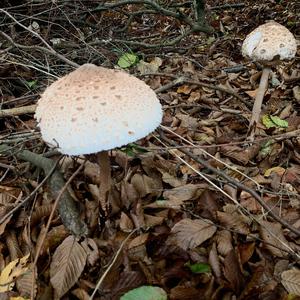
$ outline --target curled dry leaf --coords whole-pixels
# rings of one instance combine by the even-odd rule
[[[248,234],[249,232],[249,220],[248,218],[237,211],[229,213],[230,212],[222,212],[218,211],[217,213],[217,217],[220,222],[224,227],[232,229],[240,233],[244,234]]]
[[[162,188],[161,180],[157,178],[156,179],[148,176],[147,175],[139,174],[135,173],[137,174],[134,174],[131,180],[131,182],[134,187],[142,198],[149,194],[153,196],[159,196],[161,192]]]
[[[171,231],[171,235],[168,239],[168,243],[177,245],[185,250],[194,248],[200,245],[205,241],[213,236],[216,231],[217,227],[210,222],[210,221],[205,219],[201,220],[197,219],[195,220],[187,219],[183,219],[174,225]]]
[[[83,289],[82,288],[78,288],[74,290],[73,289],[72,293],[77,299],[82,300],[89,300],[90,298],[89,294]]]
[[[131,232],[133,229],[134,228],[132,220],[123,212],[121,212],[120,223],[120,229],[124,232]]]
[[[29,297],[31,296],[32,288],[33,286],[33,288],[34,298],[37,292],[37,285],[36,281],[37,273],[37,269],[35,266],[35,270],[33,273],[33,265],[32,263],[28,265],[28,270],[21,276],[16,280],[16,284],[19,294],[25,297]],[[34,282],[31,281],[34,280]]]
[[[300,296],[300,270],[298,269],[293,269],[285,271],[281,274],[281,282],[282,284],[288,292],[289,294],[293,294],[299,296]]]
[[[240,266],[238,257],[234,249],[232,249],[227,255],[224,260],[224,275],[226,279],[227,279],[229,283],[231,288],[238,293],[241,291],[242,287],[244,284],[244,280],[243,275],[241,270],[241,266]]]
[[[28,255],[10,262],[2,271],[0,275],[0,293],[6,292],[12,290],[12,287],[13,289],[15,283],[15,279],[19,277],[25,273],[28,269],[28,267],[26,266],[28,258],[29,258],[29,253]]]
[[[93,239],[89,238],[87,238],[79,244],[85,249],[85,250],[87,254],[87,261],[88,265],[93,266],[99,258],[99,252],[98,247],[96,243]]]
[[[181,186],[168,190],[166,190],[163,194],[163,198],[166,200],[158,200],[154,202],[147,205],[145,206],[148,208],[168,208],[179,209],[182,207],[180,206],[184,204],[184,201],[197,199],[201,194],[203,190],[203,186],[198,186],[194,184],[189,184]]]
[[[144,214],[145,223],[146,227],[153,227],[159,225],[161,225],[163,222],[165,218],[160,216],[151,216],[153,215]]]
[[[192,200],[200,196],[202,192],[202,187],[200,187],[194,184],[188,184],[186,185],[174,188],[170,190],[166,190],[163,194],[163,197],[167,200],[179,200],[183,202],[183,201]]]
[[[138,236],[131,241],[128,246],[128,253],[131,259],[136,260],[142,260],[142,261],[147,257],[146,250],[146,243],[150,234],[146,233]]]
[[[217,279],[221,278],[222,272],[221,273],[220,259],[217,252],[216,245],[214,242],[213,245],[209,253],[209,263],[211,267],[213,272]]]
[[[282,229],[281,224],[272,222],[265,221],[261,221],[260,224],[260,234],[262,238],[265,242],[265,246],[274,256],[281,257],[286,257],[289,252],[290,252],[289,247],[289,243],[284,236],[283,233]]]
[[[77,242],[73,236],[68,236],[62,243],[55,251],[50,265],[50,280],[53,287],[56,295],[56,299],[60,298],[76,283],[84,268],[86,264],[87,257],[87,253],[80,243]]]
[[[98,164],[90,162],[91,161],[86,161],[84,167],[84,175],[88,177],[94,185],[95,184],[100,184],[100,168]]]
[[[40,254],[41,256],[47,253],[47,251],[55,249],[69,234],[68,230],[66,229],[64,225],[58,225],[60,226],[53,227],[47,234],[45,239],[45,241],[43,237],[44,233],[44,227],[41,228],[41,231],[38,238],[37,243],[38,244],[39,244],[41,240],[42,246]]]
[[[233,249],[232,242],[232,236],[230,231],[226,230],[221,230],[216,233],[216,237],[217,247],[218,253],[219,253],[224,256],[225,256]]]

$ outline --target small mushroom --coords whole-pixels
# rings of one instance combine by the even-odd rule
[[[100,165],[100,201],[103,210],[110,190],[110,180],[111,174],[108,150],[128,144],[144,137],[154,130],[160,124],[162,117],[162,107],[155,93],[147,84],[133,76],[121,71],[96,66],[92,64],[84,64],[79,68],[56,81],[45,90],[38,102],[35,117],[40,128],[42,137],[47,144],[58,148],[61,153],[69,155],[80,155],[97,153],[98,160]]]
[[[296,41],[292,33],[288,29],[276,22],[272,21],[258,27],[247,36],[242,45],[242,52],[243,56],[260,63],[263,65],[263,69],[258,90],[256,95],[249,127],[250,129],[250,133],[249,140],[253,141],[255,133],[255,127],[259,120],[263,98],[268,86],[268,80],[271,69],[270,67],[279,64],[281,60],[289,60],[294,58],[296,53],[297,48]]]

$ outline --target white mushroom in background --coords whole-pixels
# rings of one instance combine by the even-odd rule
[[[92,64],[86,64],[56,81],[47,88],[38,102],[35,116],[38,122],[43,140],[51,146],[56,147],[61,153],[69,155],[77,155],[97,153],[101,171],[101,181],[100,191],[104,198],[110,189],[110,163],[107,150],[122,146],[142,138],[146,136],[158,127],[162,118],[162,107],[155,93],[147,84],[133,76],[121,71],[99,67]]]
[[[257,92],[250,122],[250,140],[254,139],[256,123],[258,123],[263,99],[268,86],[268,79],[271,71],[270,67],[277,64],[282,60],[289,60],[294,58],[297,50],[296,40],[293,35],[288,29],[276,22],[272,21],[258,27],[247,36],[242,45],[242,52],[243,56],[255,61],[259,62],[263,65],[263,69],[260,82],[259,88]]]

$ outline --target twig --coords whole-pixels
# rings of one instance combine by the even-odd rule
[[[50,47],[50,49],[48,48],[43,47],[39,46],[27,46],[17,43],[10,37],[5,33],[2,31],[0,31],[0,35],[1,35],[10,43],[15,47],[27,50],[35,50],[39,51],[43,53],[47,53],[51,55],[55,56],[59,59],[72,66],[77,68],[78,67],[80,65],[70,60],[64,56],[55,51],[54,49]]]
[[[184,84],[185,83],[192,84],[208,88],[214,90],[218,90],[222,92],[226,93],[235,97],[245,104],[248,108],[249,104],[248,101],[241,96],[237,93],[235,91],[231,90],[215,85],[203,83],[199,81],[191,80],[183,76],[181,76],[180,77]],[[141,74],[138,76],[163,76],[178,79],[179,77],[180,76],[176,75],[165,73],[147,73],[145,74]]]
[[[49,217],[44,231],[40,242],[36,250],[34,261],[32,267],[33,274],[32,283],[34,282],[35,274],[35,267],[36,267],[40,252],[42,248],[42,246],[45,240],[50,227],[51,222],[53,218],[56,208],[57,207],[60,200],[69,185],[81,170],[85,164],[81,164],[68,180],[62,188],[57,196],[52,209]],[[32,284],[31,295],[31,299],[33,299],[34,289]]]
[[[29,195],[24,199],[17,205],[11,210],[3,216],[0,220],[0,224],[1,224],[7,220],[14,212],[18,211],[21,207],[25,205],[28,200],[30,200],[33,195],[43,186],[53,173],[57,165],[58,161],[57,161],[46,175],[44,178]]]
[[[124,246],[129,239],[138,229],[136,228],[131,232],[121,244],[121,245],[114,257],[114,258],[109,266],[103,274],[97,283],[97,284],[92,294],[89,299],[90,300],[92,300],[94,297],[96,293],[99,289],[104,280],[111,269],[115,263]]]
[[[185,149],[180,149],[181,153],[182,152],[215,174],[221,177],[231,184],[238,188],[247,192],[252,195],[263,208],[268,211],[271,216],[278,222],[287,228],[298,236],[300,236],[300,230],[297,229],[292,226],[272,211],[270,208],[259,195],[257,192],[243,184],[233,178],[232,178],[223,172],[213,167],[206,161],[200,158],[189,151]],[[162,132],[160,135],[162,139],[163,140],[170,144],[170,145],[177,146],[177,144],[171,140],[166,137]]]
[[[181,76],[182,77],[179,77],[173,80],[173,81],[166,84],[155,90],[156,93],[161,93],[174,87],[185,82],[185,78]]]
[[[120,44],[125,44],[125,45],[141,47],[150,49],[155,48],[159,48],[173,46],[178,43],[184,38],[186,37],[193,32],[195,32],[191,29],[189,29],[177,37],[169,41],[163,41],[160,43],[153,44],[129,40],[118,39],[114,39],[100,40],[92,42],[87,44],[89,46],[93,46],[101,44],[106,44],[110,43],[113,44],[113,43]]]
[[[12,116],[16,116],[24,114],[29,114],[34,113],[36,109],[36,105],[29,105],[25,106],[8,109],[6,109],[0,110],[0,118],[3,117]]]
[[[233,201],[241,211],[243,214],[243,212],[247,214],[253,221],[255,221],[262,226],[261,221],[261,220],[255,217],[244,207],[237,201],[236,197],[233,197],[213,182],[205,175],[201,172],[195,169],[195,168],[182,158],[175,152],[171,150],[169,150],[169,154],[170,153],[176,157],[176,158],[187,166],[212,186],[221,193]],[[295,252],[289,245],[284,242],[279,238],[271,231],[267,228],[265,228],[271,236],[272,236],[281,244],[286,247],[289,251],[288,253],[292,254],[299,259],[300,255]],[[157,137],[154,136],[157,140],[166,147],[168,146]],[[209,221],[205,221],[210,224],[212,223]]]
[[[175,11],[167,9],[159,5],[156,1],[150,0],[122,0],[124,1],[120,1],[113,3],[108,3],[93,10],[93,12],[106,10],[130,4],[138,4],[147,5],[151,7],[163,15],[172,17],[185,23],[190,26],[193,31],[201,31],[207,33],[212,33],[213,29],[207,26],[198,23],[188,16],[179,11]]]
[[[243,3],[237,3],[235,4],[227,4],[216,6],[214,6],[210,7],[210,10],[227,9],[234,8],[242,8],[246,5]]]

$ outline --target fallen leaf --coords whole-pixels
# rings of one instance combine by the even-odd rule
[[[289,248],[289,243],[286,239],[283,234],[282,228],[280,223],[271,222],[265,221],[261,221],[260,224],[260,234],[262,238],[266,243],[265,246],[274,256],[281,257],[287,257],[288,253],[290,252]]]
[[[208,220],[202,220],[198,219],[194,220],[188,219],[183,219],[174,225],[171,231],[171,235],[168,239],[168,243],[175,244],[184,249],[185,250],[194,248],[200,245],[205,241],[213,236],[217,229],[215,225],[214,225]]]
[[[29,268],[25,266],[29,257],[29,254],[19,259],[17,259],[9,263],[2,271],[0,275],[0,293],[11,291],[14,286],[16,278],[17,278],[24,274],[28,269]]]
[[[281,282],[282,284],[288,292],[288,293],[298,295],[296,296],[300,296],[300,270],[298,269],[292,269],[290,270],[289,270],[282,272],[281,277]]]
[[[87,252],[73,236],[69,236],[63,241],[61,245],[57,247],[52,259],[50,266],[50,281],[55,291],[56,297],[60,298],[76,283],[84,268],[86,264],[87,258]]]

